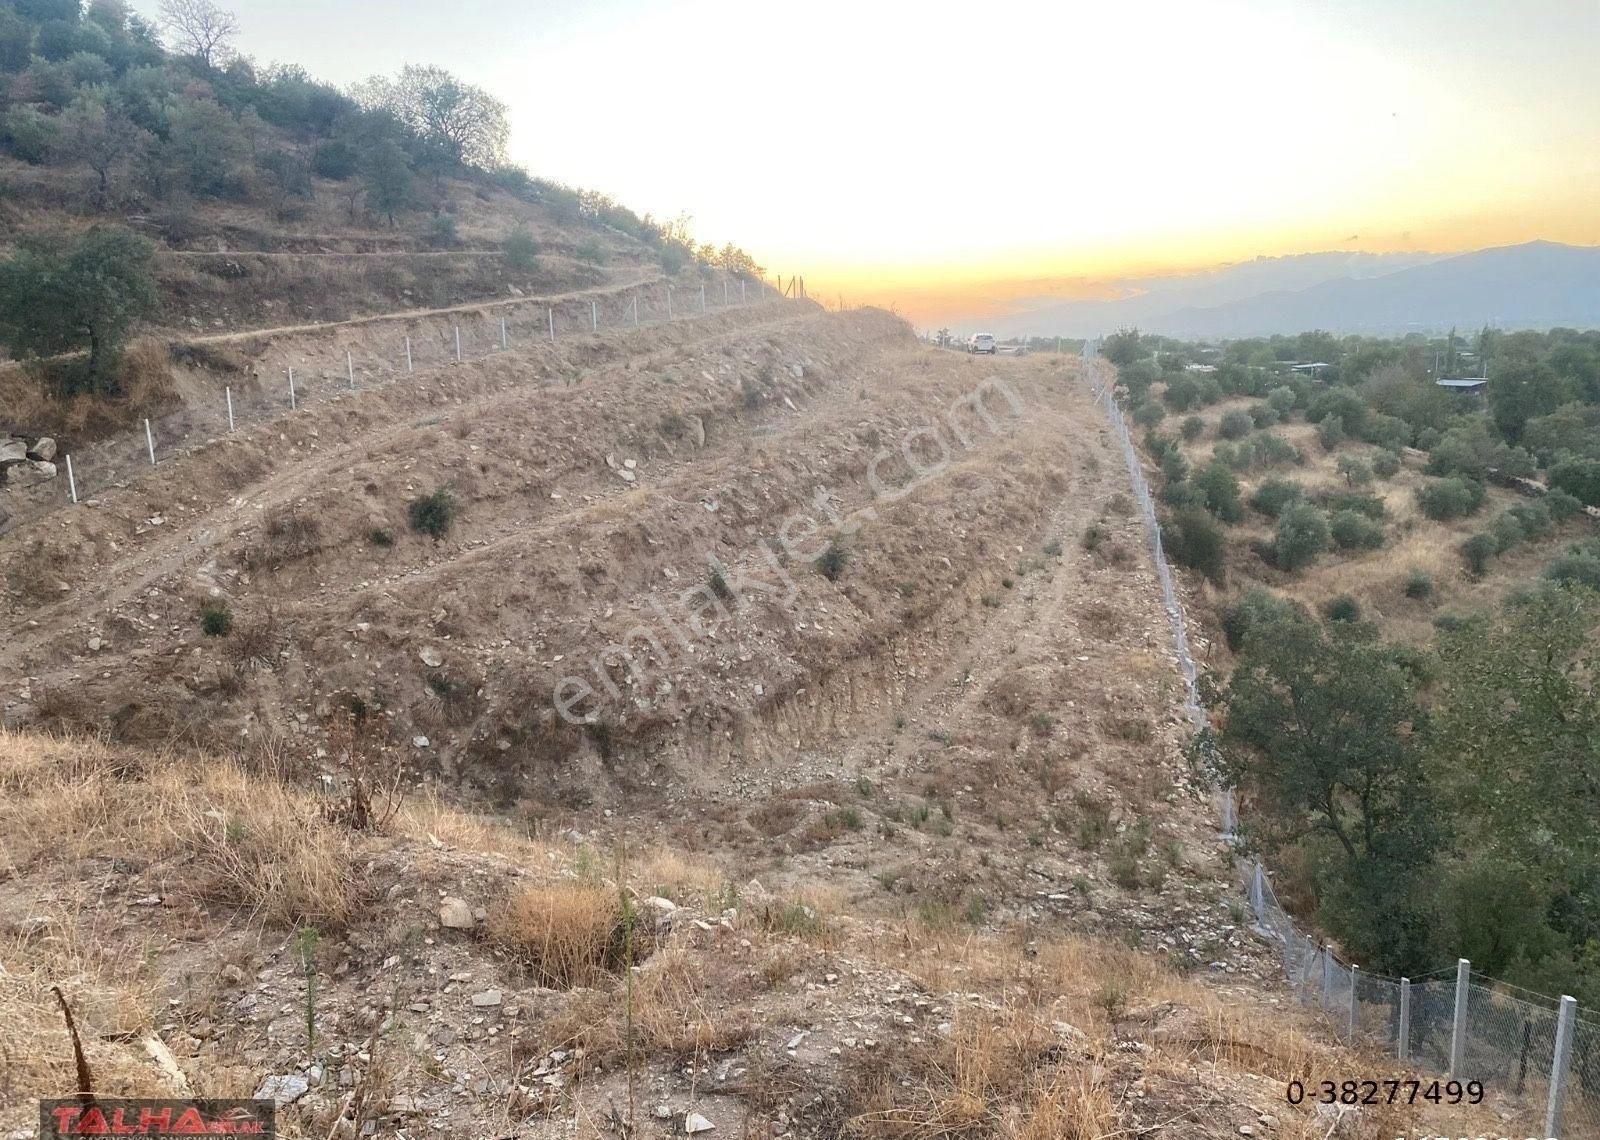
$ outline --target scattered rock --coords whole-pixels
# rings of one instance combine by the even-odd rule
[[[285,1074],[266,1077],[254,1094],[255,1099],[273,1099],[279,1108],[293,1103],[309,1092],[310,1082],[306,1076],[299,1074]]]
[[[497,989],[491,989],[471,995],[471,1002],[475,1007],[484,1008],[499,1007],[502,1003],[502,992]]]
[[[475,918],[471,907],[466,901],[457,897],[449,896],[442,899],[439,911],[439,919],[442,926],[452,929],[472,929],[475,924]]]
[[[715,1130],[715,1125],[700,1113],[691,1112],[685,1115],[684,1126],[684,1133],[690,1135]]]
[[[421,649],[418,655],[423,664],[431,668],[436,668],[442,665],[443,659],[438,650],[430,646]]]
[[[57,443],[52,437],[41,437],[27,453],[27,458],[38,461],[52,462],[57,454]]]
[[[25,441],[17,440],[0,443],[0,465],[10,465],[24,462],[28,457],[28,448]]]

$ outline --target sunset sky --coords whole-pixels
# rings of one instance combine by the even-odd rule
[[[814,0],[798,5],[692,0],[587,2],[250,0],[232,5],[244,27],[240,47],[262,63],[290,59],[341,85],[412,62],[438,63],[498,94],[512,109],[511,157],[538,175],[598,189],[657,217],[689,212],[702,239],[738,242],[774,271],[804,274],[814,290],[930,313],[974,296],[999,298],[1025,291],[1094,292],[1105,279],[1308,250],[1461,250],[1536,238],[1600,244],[1600,4],[1592,0],[1154,0],[952,3]]]

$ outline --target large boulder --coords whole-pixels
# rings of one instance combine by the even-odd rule
[[[24,462],[27,458],[28,447],[24,440],[14,439],[0,443],[0,466],[8,466]]]
[[[42,437],[34,443],[32,448],[27,450],[27,458],[38,461],[50,462],[54,460],[58,450],[56,441],[50,437]]]

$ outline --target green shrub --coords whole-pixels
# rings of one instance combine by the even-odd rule
[[[1165,521],[1162,528],[1165,550],[1174,563],[1195,570],[1220,585],[1225,577],[1226,540],[1223,532],[1213,517],[1203,509],[1192,505],[1175,510]]]
[[[1277,518],[1288,505],[1305,500],[1304,490],[1301,484],[1295,481],[1276,477],[1269,477],[1260,484],[1250,498],[1250,506],[1260,513],[1270,518]]]
[[[1297,392],[1293,387],[1285,386],[1280,386],[1269,391],[1266,398],[1269,405],[1282,417],[1287,418],[1297,404]]]
[[[1160,466],[1163,477],[1167,482],[1179,482],[1187,478],[1190,470],[1190,464],[1182,452],[1174,446],[1165,450],[1160,459]]]
[[[1392,416],[1373,412],[1368,418],[1359,438],[1382,449],[1394,452],[1398,452],[1410,443],[1411,429],[1405,420]]]
[[[1564,522],[1583,513],[1583,503],[1573,495],[1561,489],[1553,489],[1546,494],[1542,501],[1547,507],[1554,522]]]
[[[1374,473],[1372,465],[1363,457],[1352,455],[1343,455],[1337,462],[1337,471],[1345,480],[1347,486],[1352,488],[1367,486],[1373,481]]]
[[[1092,522],[1086,528],[1082,537],[1081,543],[1084,550],[1092,552],[1100,546],[1106,537],[1106,532],[1103,526],[1097,522]]]
[[[1379,477],[1386,479],[1391,478],[1398,474],[1402,466],[1401,456],[1393,451],[1380,451],[1372,458],[1372,470]]]
[[[1342,550],[1368,550],[1380,548],[1385,542],[1385,531],[1381,524],[1356,511],[1344,510],[1333,513],[1329,521],[1329,532],[1334,543]]]
[[[1254,446],[1254,462],[1262,464],[1291,462],[1299,464],[1304,462],[1304,458],[1298,449],[1287,440],[1271,432],[1261,432],[1250,441]]]
[[[1248,435],[1255,426],[1249,413],[1245,410],[1235,409],[1227,412],[1221,417],[1218,427],[1218,433],[1222,438],[1230,440],[1239,440]]]
[[[1160,493],[1160,498],[1163,503],[1174,508],[1192,506],[1204,508],[1207,504],[1204,492],[1188,479],[1165,483]]]
[[[1477,511],[1483,503],[1486,493],[1483,485],[1472,480],[1455,476],[1432,482],[1417,491],[1417,498],[1420,508],[1426,517],[1436,521],[1444,521],[1464,517]]]
[[[1504,553],[1514,548],[1525,540],[1527,535],[1520,520],[1508,511],[1497,517],[1491,525],[1488,533],[1493,539],[1496,545],[1496,553]]]
[[[387,529],[374,527],[367,532],[367,540],[371,545],[385,548],[394,546],[394,537]]]
[[[1349,388],[1333,388],[1320,391],[1311,399],[1307,407],[1306,417],[1308,422],[1320,424],[1330,419],[1337,419],[1341,438],[1347,433],[1360,435],[1366,427],[1371,410],[1363,398]]]
[[[1362,610],[1358,600],[1349,594],[1342,594],[1327,601],[1323,607],[1324,616],[1332,622],[1353,624],[1361,620]]]
[[[598,239],[590,238],[579,245],[574,252],[577,259],[588,264],[597,265],[602,264],[605,260],[605,252]]]
[[[1434,591],[1434,583],[1431,575],[1417,568],[1410,573],[1402,589],[1406,597],[1415,600],[1421,600],[1431,597]]]
[[[1133,411],[1133,419],[1136,424],[1147,429],[1152,429],[1161,423],[1167,415],[1166,410],[1160,403],[1153,400],[1145,400],[1136,405]]]
[[[1582,546],[1575,546],[1556,558],[1547,567],[1543,575],[1549,580],[1560,583],[1583,585],[1600,591],[1600,551],[1592,544]]]
[[[830,581],[837,581],[848,561],[848,552],[836,542],[831,542],[821,555],[814,560],[814,565],[821,574]]]
[[[1276,425],[1281,418],[1278,413],[1269,403],[1259,402],[1252,405],[1248,410],[1252,422],[1256,428],[1266,428]]]
[[[1291,617],[1294,612],[1292,603],[1265,588],[1255,587],[1227,606],[1222,615],[1222,627],[1226,642],[1231,652],[1238,653],[1252,632],[1273,622]]]
[[[1190,415],[1183,421],[1180,430],[1183,439],[1191,442],[1197,439],[1203,434],[1205,427],[1204,421],[1198,416]]]
[[[536,268],[539,245],[526,229],[518,227],[507,236],[502,243],[502,253],[507,263],[513,268],[523,272],[531,272]]]
[[[435,249],[453,248],[458,242],[458,231],[455,216],[444,213],[439,213],[429,220],[424,236],[428,244]]]
[[[1328,548],[1330,540],[1328,519],[1324,512],[1309,503],[1300,502],[1289,505],[1279,516],[1272,544],[1273,561],[1278,568],[1287,572],[1295,572],[1309,565]]]
[[[1317,433],[1319,442],[1325,451],[1332,451],[1345,441],[1347,436],[1343,417],[1336,415],[1329,415],[1320,420],[1317,427]]]
[[[1471,536],[1460,545],[1460,552],[1471,576],[1481,578],[1486,572],[1490,558],[1498,552],[1498,543],[1493,535],[1486,533],[1479,533]]]
[[[1580,458],[1569,458],[1553,465],[1549,471],[1548,482],[1550,487],[1570,494],[1582,504],[1590,506],[1600,506],[1600,459]]]
[[[1315,503],[1330,512],[1351,511],[1369,518],[1381,521],[1386,517],[1387,511],[1383,500],[1376,496],[1360,492],[1346,490],[1320,491],[1315,497]]]
[[[1232,524],[1242,521],[1244,514],[1238,481],[1227,465],[1214,460],[1194,476],[1192,484],[1202,497],[1202,505],[1219,520]]]
[[[432,492],[415,498],[408,503],[408,522],[413,531],[430,536],[437,542],[447,535],[454,521],[457,509],[455,501],[447,489],[439,488]]]
[[[215,602],[207,602],[200,611],[200,628],[206,637],[227,637],[232,629],[233,621],[229,609],[223,604]]]

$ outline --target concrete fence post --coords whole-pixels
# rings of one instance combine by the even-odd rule
[[[289,394],[291,405],[291,410],[297,410],[297,405],[296,394],[294,382],[294,372],[292,368],[287,369],[288,377],[288,382]]]
[[[405,338],[405,351],[406,369],[409,375],[413,370],[411,339],[408,334]]]
[[[79,501],[76,485],[74,470],[70,454],[65,456],[66,467],[69,479],[69,489],[72,503],[76,505]]]
[[[462,360],[460,334],[459,325],[455,325],[454,331],[455,360],[459,364]]]
[[[1397,1056],[1401,1061],[1409,1058],[1409,1042],[1411,1003],[1410,983],[1409,978],[1402,977],[1400,981],[1400,1002],[1397,1035]]]
[[[147,417],[144,421],[145,432],[147,439],[147,446],[150,462],[152,466],[156,466],[156,460],[150,421]]]
[[[353,360],[351,352],[347,350],[347,375],[349,387],[353,390],[355,387],[355,381],[353,369]]]
[[[503,315],[500,320],[501,345],[502,349],[508,348],[508,342],[507,323],[506,319]]]
[[[547,307],[549,335],[551,341],[555,342],[554,311],[553,306]]]
[[[598,327],[597,314],[597,302],[591,300],[591,315],[592,331],[597,331]]]
[[[231,387],[225,387],[225,392],[227,404],[228,426],[229,433],[235,430],[233,404],[231,397]]]
[[[1351,986],[1348,1011],[1347,1041],[1353,1043],[1355,1038],[1358,1009],[1357,999],[1359,970],[1358,966],[1352,964],[1350,980]]]
[[[1576,1011],[1576,1001],[1572,996],[1562,995],[1560,1002],[1544,1129],[1544,1136],[1555,1137],[1560,1136],[1563,1125],[1563,1114]]]
[[[635,327],[639,327],[639,299],[636,293],[632,301],[633,321]]]
[[[1470,979],[1470,961],[1463,958],[1458,960],[1454,1005],[1454,1017],[1452,1029],[1450,1060],[1448,1075],[1452,1079],[1456,1079],[1459,1073],[1465,1045]]]

